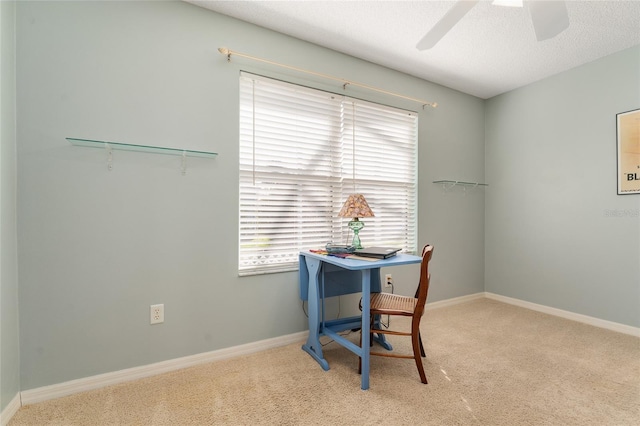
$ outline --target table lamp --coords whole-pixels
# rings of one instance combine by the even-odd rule
[[[351,194],[345,202],[338,216],[341,217],[348,217],[353,219],[348,224],[348,226],[354,233],[352,245],[356,248],[359,249],[363,248],[359,236],[359,231],[364,227],[364,223],[358,220],[362,217],[374,217],[374,214],[370,208],[366,200],[362,194]]]

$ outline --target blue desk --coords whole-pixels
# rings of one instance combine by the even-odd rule
[[[299,254],[300,298],[308,301],[309,333],[307,342],[301,347],[316,360],[325,371],[329,369],[328,362],[324,359],[319,338],[323,336],[329,336],[336,342],[362,358],[361,388],[365,390],[369,388],[370,336],[368,332],[362,333],[362,348],[337,333],[342,331],[357,328],[368,330],[370,326],[370,292],[381,292],[380,268],[410,264],[420,263],[422,258],[418,256],[399,254],[388,259],[373,261],[368,261],[322,255],[306,251]],[[362,292],[362,316],[325,321],[324,310],[324,298],[357,292]],[[378,340],[388,349],[392,349],[380,335]]]

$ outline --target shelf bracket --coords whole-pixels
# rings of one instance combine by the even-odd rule
[[[186,175],[187,163],[187,155],[186,151],[183,151],[182,153],[181,166],[181,172],[183,176]]]
[[[104,145],[107,153],[107,169],[110,171],[112,171],[113,167],[113,158],[111,145],[109,143],[105,143]]]
[[[457,182],[458,181],[441,181],[443,182],[438,182],[442,184],[442,187],[445,192],[449,191],[452,188],[456,186]]]

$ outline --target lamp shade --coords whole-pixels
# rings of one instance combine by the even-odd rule
[[[341,217],[357,218],[366,217],[374,217],[374,214],[368,204],[366,200],[362,194],[351,194],[345,202],[338,216]]]

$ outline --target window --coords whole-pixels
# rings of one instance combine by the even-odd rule
[[[376,217],[364,219],[365,226],[360,235],[364,246],[380,245],[401,247],[408,252],[416,252],[417,216],[417,114],[407,111],[249,74],[243,72],[240,78],[240,187],[239,274],[246,275],[297,270],[299,251],[324,247],[328,242],[348,244],[352,237],[345,218],[338,217],[338,213],[349,194],[356,192],[365,196]]]

